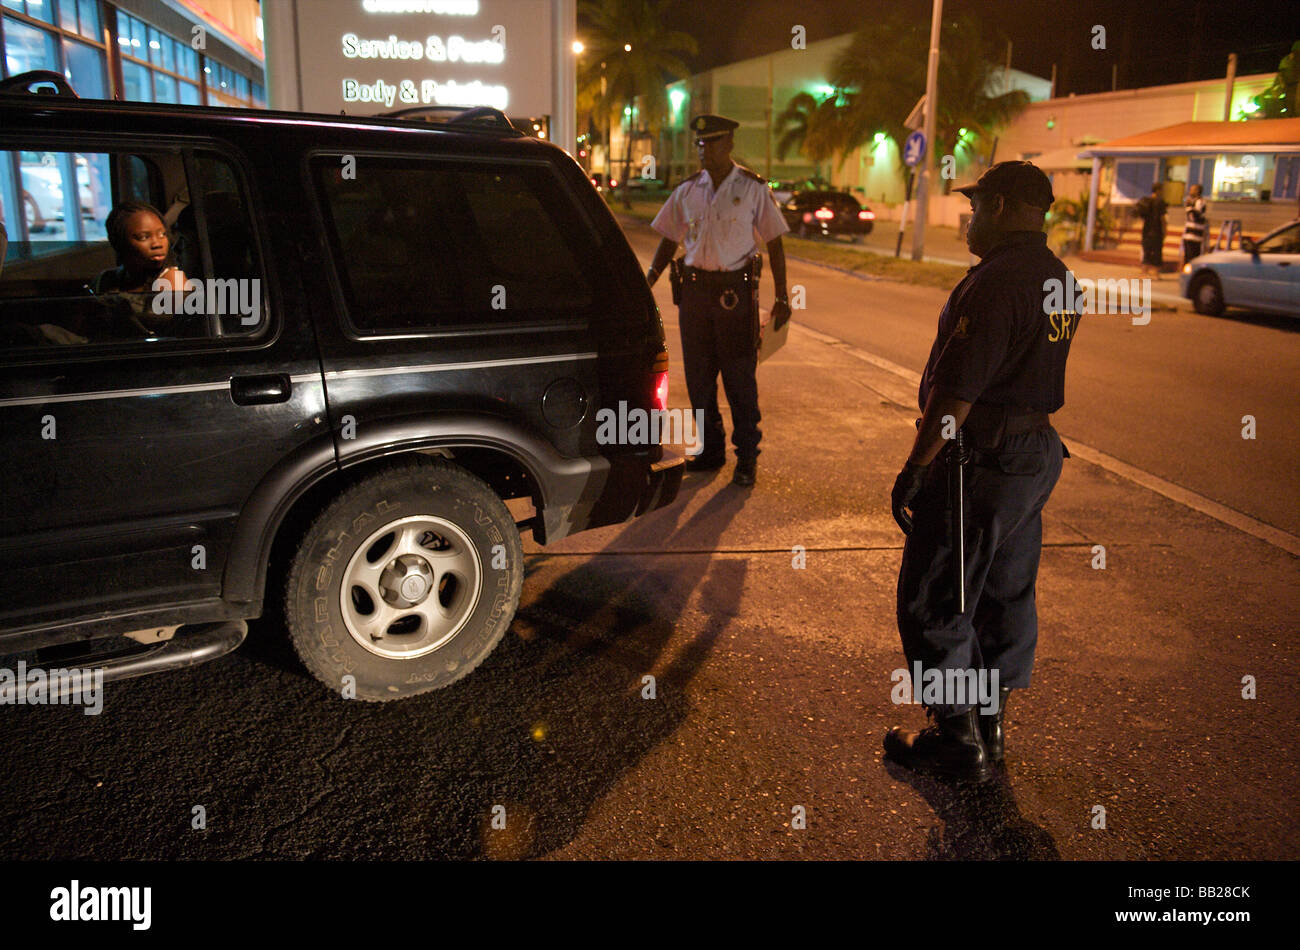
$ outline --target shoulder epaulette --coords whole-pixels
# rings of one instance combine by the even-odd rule
[[[673,190],[674,191],[687,184],[696,180],[702,172],[698,172],[685,178],[676,185]]]
[[[754,171],[744,166],[737,163],[737,167],[741,174],[760,182],[766,184],[766,179]]]

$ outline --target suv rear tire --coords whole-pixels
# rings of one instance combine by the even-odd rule
[[[447,461],[421,458],[373,474],[344,491],[316,517],[293,558],[285,593],[286,620],[294,648],[310,672],[331,689],[369,701],[393,700],[445,687],[468,674],[488,656],[508,629],[520,596],[523,575],[522,546],[514,521],[498,496],[481,479]]]

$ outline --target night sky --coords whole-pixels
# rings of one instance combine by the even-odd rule
[[[944,13],[974,12],[988,29],[1012,41],[1012,67],[1047,78],[1054,62],[1058,64],[1058,96],[1110,90],[1112,65],[1118,61],[1120,89],[1223,77],[1229,52],[1238,53],[1238,74],[1275,73],[1280,59],[1300,36],[1300,0],[1161,0],[1145,5],[1132,0],[945,0]],[[718,0],[691,0],[681,4],[669,21],[672,26],[692,34],[700,44],[700,54],[692,65],[698,70],[789,47],[791,25],[804,24],[810,42],[853,31],[861,23],[886,17],[895,10],[911,11],[928,30],[931,0]],[[1090,43],[1094,24],[1106,26],[1108,49],[1093,50]]]

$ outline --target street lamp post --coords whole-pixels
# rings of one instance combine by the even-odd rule
[[[926,148],[922,162],[918,185],[912,257],[914,261],[923,260],[924,238],[928,214],[928,194],[934,166],[935,138],[937,103],[936,88],[943,0],[933,0],[933,10],[928,62],[924,122]]]

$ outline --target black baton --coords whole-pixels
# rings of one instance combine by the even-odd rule
[[[964,551],[964,467],[970,457],[964,430],[958,429],[954,443],[949,447],[947,472],[950,514],[950,540],[953,551],[953,591],[958,613],[964,613],[966,604],[964,576],[965,561]]]

